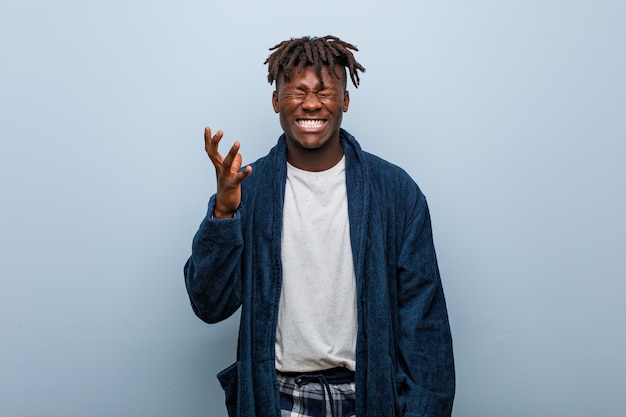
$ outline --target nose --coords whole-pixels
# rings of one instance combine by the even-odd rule
[[[315,92],[308,92],[302,104],[302,106],[305,110],[309,110],[311,111],[319,109],[322,105],[322,104],[318,96]]]

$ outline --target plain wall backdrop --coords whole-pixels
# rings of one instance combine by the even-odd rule
[[[290,37],[333,34],[360,47],[356,57],[367,69],[359,89],[350,88],[351,106],[342,125],[358,138],[364,148],[407,169],[428,197],[455,345],[458,380],[454,417],[611,417],[626,414],[626,255],[626,53],[626,3],[618,0],[404,1],[229,2],[223,1],[24,1],[4,1],[0,6],[0,415],[14,417],[205,416],[226,417],[223,395],[214,375],[235,360],[237,316],[211,327],[193,316],[184,287],[182,268],[215,185],[214,171],[203,149],[203,126],[225,130],[224,144],[240,140],[245,163],[264,155],[281,133],[263,63],[273,45]]]

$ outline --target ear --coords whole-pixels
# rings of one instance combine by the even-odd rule
[[[347,90],[345,91],[344,91],[343,110],[343,112],[347,112],[348,110],[350,100],[349,96],[349,92]]]
[[[272,105],[275,112],[275,113],[279,113],[279,105],[278,94],[277,90],[275,90],[272,95]]]

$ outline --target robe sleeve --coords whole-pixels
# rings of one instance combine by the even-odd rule
[[[241,306],[241,257],[243,245],[241,206],[233,219],[216,219],[212,217],[215,201],[215,195],[210,199],[207,213],[194,237],[192,245],[192,253],[184,267],[184,272],[186,287],[194,313],[201,319],[208,323],[216,323],[229,317]]]
[[[418,196],[411,202],[406,219],[397,265],[398,281],[398,331],[396,343],[397,364],[396,377],[400,409],[405,417],[442,417],[451,415],[455,386],[455,375],[451,335],[446,305],[433,242],[429,210],[424,196],[418,190]]]

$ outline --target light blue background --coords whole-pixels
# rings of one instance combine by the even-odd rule
[[[237,317],[210,327],[193,316],[183,285],[182,266],[190,252],[190,242],[215,187],[213,169],[203,151],[203,126],[225,130],[225,142],[241,141],[245,161],[251,162],[272,147],[280,132],[263,63],[271,46],[290,36],[334,34],[360,47],[357,58],[367,69],[343,122],[364,148],[404,167],[419,183],[429,200],[455,344],[458,379],[454,417],[614,417],[626,413],[626,255],[626,53],[626,3],[619,1],[318,1],[314,2],[118,1],[64,1],[4,1],[0,6],[0,332],[0,415],[20,417],[147,416],[162,417],[225,416],[222,394],[214,375],[235,360]]]

